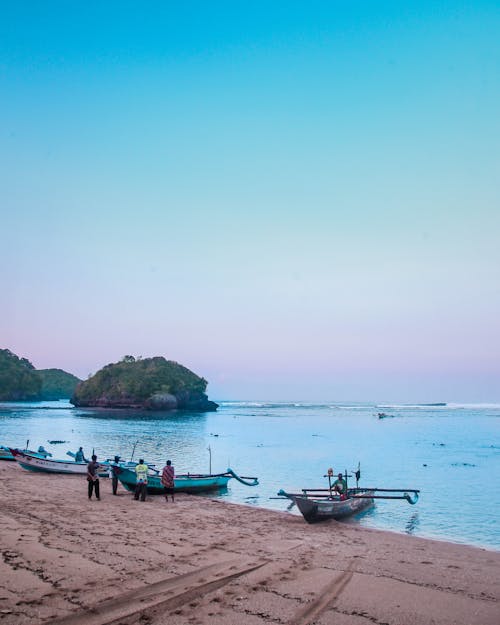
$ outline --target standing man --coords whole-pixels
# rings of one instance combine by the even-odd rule
[[[166,460],[166,465],[162,471],[161,482],[164,487],[165,498],[168,503],[168,496],[170,493],[172,502],[174,502],[174,484],[175,472],[170,460]]]
[[[119,462],[120,458],[119,456],[115,456],[114,459],[114,465],[111,465],[112,489],[113,496],[117,494],[118,479],[118,475],[119,467],[117,466]]]
[[[93,492],[95,488],[95,495],[97,500],[100,500],[99,482],[98,471],[99,464],[97,462],[97,456],[92,454],[92,460],[88,463],[87,468],[88,494],[89,501],[92,497]]]
[[[86,460],[84,456],[83,448],[81,447],[80,446],[74,457],[75,462],[86,462]]]
[[[140,495],[142,503],[146,500],[147,486],[148,466],[145,464],[143,459],[139,459],[139,464],[135,466],[136,478],[136,483],[134,495],[134,499],[138,500]]]

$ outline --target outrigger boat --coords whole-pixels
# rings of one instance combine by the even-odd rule
[[[83,475],[87,473],[87,462],[74,462],[63,460],[45,458],[33,453],[26,452],[16,449],[10,449],[11,452],[15,459],[21,467],[27,470],[35,472],[74,474],[78,474]],[[101,463],[98,473],[100,477],[108,477],[108,467]]]
[[[331,482],[333,470],[329,469],[327,475],[329,482],[329,488],[309,489],[302,489],[302,493],[289,493],[281,489],[278,493],[278,498],[288,498],[296,505],[308,523],[314,523],[330,519],[341,520],[347,517],[355,515],[373,506],[376,499],[396,499],[405,500],[412,505],[417,503],[420,491],[413,489],[359,488],[360,471],[359,466],[355,472],[356,482],[356,488],[347,488],[345,496],[337,493]],[[347,477],[353,477],[345,472],[343,476],[347,486]],[[378,493],[394,493],[392,494],[380,494]]]
[[[224,473],[216,474],[192,474],[192,473],[176,475],[174,479],[174,492],[195,493],[206,492],[226,488],[229,480],[233,478],[245,485],[250,486],[258,485],[258,479],[254,477],[240,477],[233,470],[229,469]],[[123,465],[117,464],[118,479],[127,490],[134,491],[136,484],[136,474],[134,470]],[[159,473],[150,471],[147,484],[147,493],[152,495],[159,494],[164,494],[164,488],[161,482]]]

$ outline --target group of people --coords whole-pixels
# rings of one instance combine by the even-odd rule
[[[135,466],[136,480],[136,484],[134,492],[134,499],[144,501],[146,500],[148,477],[148,466],[145,464],[143,459],[139,459],[139,464]],[[166,464],[163,468],[160,480],[164,490],[165,499],[168,503],[168,495],[170,495],[173,502],[174,500],[174,485],[175,471],[170,460],[166,460]]]
[[[146,499],[148,479],[148,465],[144,463],[144,459],[141,458],[135,467],[136,479],[136,484],[134,492],[134,499],[144,502]],[[88,462],[87,469],[88,495],[89,501],[94,493],[97,500],[100,500],[99,473],[99,469],[101,465],[97,462],[97,457],[94,453],[90,462]],[[164,490],[165,499],[168,503],[169,494],[173,503],[174,499],[174,487],[175,471],[170,460],[166,460],[166,464],[163,468],[160,480]],[[112,483],[112,489],[113,495],[117,495],[120,456],[114,456],[114,464],[110,464]]]

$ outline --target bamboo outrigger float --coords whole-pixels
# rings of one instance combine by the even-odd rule
[[[355,515],[373,506],[376,499],[391,499],[405,500],[412,505],[417,503],[420,491],[415,489],[359,488],[358,483],[361,475],[359,466],[354,473],[356,484],[356,488],[347,488],[347,479],[352,476],[345,471],[343,475],[346,486],[346,494],[340,494],[335,488],[331,481],[333,470],[329,469],[327,475],[329,482],[329,488],[309,489],[302,489],[302,493],[289,493],[281,489],[278,493],[278,498],[287,498],[296,504],[308,524],[330,519],[341,520],[347,517]]]

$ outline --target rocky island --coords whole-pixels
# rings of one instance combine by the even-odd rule
[[[19,357],[8,349],[0,349],[0,401],[41,401],[65,399],[70,398],[81,379],[60,369],[43,369],[37,370],[28,359]]]
[[[215,411],[219,405],[209,400],[205,392],[208,382],[203,378],[198,376],[185,367],[174,361],[169,361],[162,357],[142,358],[137,359],[132,356],[125,356],[120,362],[108,364],[87,380],[79,383],[70,400],[72,404],[79,407],[122,408],[156,410],[187,410],[199,412]]]

